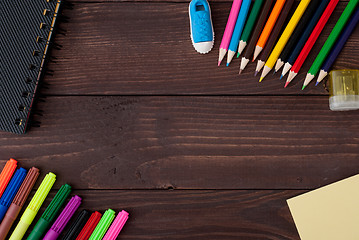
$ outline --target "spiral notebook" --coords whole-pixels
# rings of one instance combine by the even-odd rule
[[[44,74],[44,69],[47,60],[52,38],[62,1],[60,0],[22,0],[18,1],[10,0],[1,0],[0,3],[0,94],[0,129],[6,131],[21,134],[25,133],[30,124],[29,121],[39,83]]]

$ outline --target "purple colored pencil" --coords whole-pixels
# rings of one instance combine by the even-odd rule
[[[49,230],[43,239],[44,240],[56,240],[59,236],[62,231],[80,205],[82,200],[79,196],[75,195],[75,196],[71,198],[71,199],[61,213]]]

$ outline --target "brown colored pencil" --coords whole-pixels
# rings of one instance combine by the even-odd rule
[[[266,45],[260,55],[259,55],[255,73],[255,77],[264,65],[273,47],[281,32],[283,26],[286,21],[288,14],[289,14],[294,2],[294,0],[287,0],[278,19],[277,20],[276,24],[268,40]]]
[[[245,49],[241,62],[239,74],[240,74],[247,64],[254,51],[257,42],[260,35],[265,24],[270,11],[271,11],[273,0],[267,0],[265,2],[257,22],[254,30],[246,48]]]

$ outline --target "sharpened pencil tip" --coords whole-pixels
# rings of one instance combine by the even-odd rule
[[[229,65],[228,61],[226,64],[227,68]]]
[[[306,86],[307,85],[303,85],[302,88],[302,90],[304,90]]]
[[[242,72],[242,69],[239,70],[239,76]]]
[[[276,71],[274,69],[273,74],[274,75],[275,75]]]
[[[258,72],[259,71],[255,71],[254,76],[257,76]]]
[[[280,77],[280,81],[283,77],[283,76],[282,74]]]
[[[265,78],[263,77],[261,77],[259,81],[260,82]]]
[[[315,86],[317,86],[319,83],[320,82],[316,82]]]
[[[286,88],[290,82],[286,82],[284,88]]]
[[[240,57],[240,53],[238,51],[237,56],[238,59]]]
[[[218,61],[218,66],[220,66],[221,62],[222,61]]]

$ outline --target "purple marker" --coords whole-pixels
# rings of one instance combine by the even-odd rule
[[[44,237],[43,240],[56,240],[59,236],[60,234],[63,230],[66,225],[74,214],[77,209],[80,205],[82,200],[79,196],[75,195],[75,196],[71,198],[71,199],[61,213]]]

